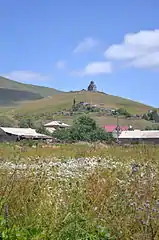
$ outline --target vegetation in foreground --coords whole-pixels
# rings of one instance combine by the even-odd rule
[[[147,146],[115,147],[98,144],[80,144],[49,146],[40,145],[30,147],[21,143],[21,145],[16,145],[0,144],[0,151],[1,160],[0,171],[0,189],[1,195],[0,202],[1,210],[0,225],[1,239],[38,240],[52,239],[67,240],[65,239],[88,240],[102,240],[119,239],[150,240],[159,239],[159,166],[158,162],[159,154],[159,148],[155,146]]]

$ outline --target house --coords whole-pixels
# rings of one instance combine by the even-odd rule
[[[159,130],[147,130],[143,131],[139,130],[136,130],[132,131],[122,131],[120,135],[119,136],[119,141],[122,143],[146,143],[159,144]]]
[[[124,126],[110,125],[105,125],[104,128],[106,132],[111,133],[112,133],[113,137],[115,137],[116,139],[117,135],[117,130],[119,135],[122,131],[126,131],[130,128],[128,126]]]
[[[104,127],[105,131],[109,132],[110,133],[111,133],[117,130],[117,125],[105,125]],[[119,126],[119,130],[122,131],[126,131],[130,128],[127,126]]]
[[[15,141],[25,139],[42,140],[52,139],[51,137],[43,134],[37,133],[35,129],[27,128],[16,128],[4,127],[0,127],[0,142],[11,141]]]
[[[61,128],[65,128],[70,127],[70,125],[63,123],[60,121],[53,121],[51,122],[50,122],[44,125],[44,126],[48,132],[49,131],[51,133],[52,133],[57,129]]]

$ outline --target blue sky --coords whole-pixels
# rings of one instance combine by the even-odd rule
[[[100,0],[96,1],[84,0],[77,1],[69,0],[66,1],[62,0],[29,0],[25,1],[17,0],[2,0],[1,5],[0,24],[1,38],[0,51],[1,55],[0,60],[0,75],[6,76],[11,79],[29,83],[43,85],[65,90],[73,90],[86,88],[90,80],[94,80],[99,90],[115,95],[126,97],[159,107],[158,91],[159,87],[159,14],[158,16],[159,2],[156,0],[122,0],[118,1],[114,0]]]

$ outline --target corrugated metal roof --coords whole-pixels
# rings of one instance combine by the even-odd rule
[[[27,128],[13,128],[1,127],[2,130],[7,133],[19,136],[28,136],[40,138],[41,137],[45,137],[50,138],[49,136],[38,133],[37,133],[35,129]]]
[[[142,138],[159,138],[159,131],[157,130],[151,130],[147,131],[142,131]]]
[[[47,127],[46,130],[51,133],[53,133],[56,129],[52,127]]]
[[[54,126],[67,127],[71,126],[70,125],[63,123],[59,121],[53,121],[51,122],[50,122],[44,125],[46,127],[48,127],[51,126],[49,127]]]
[[[127,138],[130,139],[136,139],[134,138],[138,139],[151,138],[159,138],[159,131],[157,130],[149,130],[145,131],[147,130],[143,131],[139,130],[136,130],[132,131],[122,131],[119,137],[119,139]]]
[[[141,131],[139,130],[136,130],[132,131],[122,131],[120,135],[119,134],[119,138],[141,138]]]

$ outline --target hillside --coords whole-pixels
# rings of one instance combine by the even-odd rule
[[[133,114],[141,114],[146,112],[150,109],[152,109],[152,107],[147,105],[130,100],[126,99],[116,96],[106,94],[97,92],[79,91],[80,92],[75,92],[61,93],[57,95],[39,100],[38,100],[21,105],[17,110],[21,112],[22,113],[37,112],[35,113],[50,112],[54,112],[66,109],[67,110],[69,110],[72,106],[73,99],[75,98],[76,102],[84,101],[92,104],[96,104],[98,105],[102,104],[102,107],[111,108],[124,108],[128,111]]]
[[[7,79],[8,78],[0,77],[0,104],[1,106],[12,105],[16,104],[19,102],[33,100],[39,99],[59,93],[56,89],[45,87],[27,84],[22,83]]]
[[[72,102],[75,97],[77,103],[81,101],[99,105],[102,104],[102,107],[111,108],[124,108],[132,114],[142,114],[146,112],[153,107],[136,102],[126,99],[106,94],[102,93],[94,92],[80,91],[81,92],[76,92],[60,93],[44,99],[32,101],[21,105],[13,109],[9,109],[5,111],[5,115],[9,116],[10,118],[15,120],[16,123],[27,116],[32,119],[36,126],[40,125],[39,124],[48,122],[52,120],[60,120],[68,124],[72,124],[74,118],[75,118],[80,114],[78,113],[72,116],[70,116],[60,113],[57,114],[57,112],[64,111],[68,112],[72,107]],[[152,122],[141,119],[128,119],[121,115],[118,122],[122,125],[132,125],[136,128],[143,129],[147,126],[152,126]],[[106,124],[116,124],[117,120],[116,117],[112,116],[100,115],[95,112],[90,112],[89,115],[96,120],[98,124],[102,127]],[[0,113],[4,116],[4,110]]]
[[[26,91],[15,90],[13,89],[0,88],[0,105],[4,106],[13,105],[17,103],[15,102],[24,101],[33,100],[42,99],[42,96],[40,94]]]

